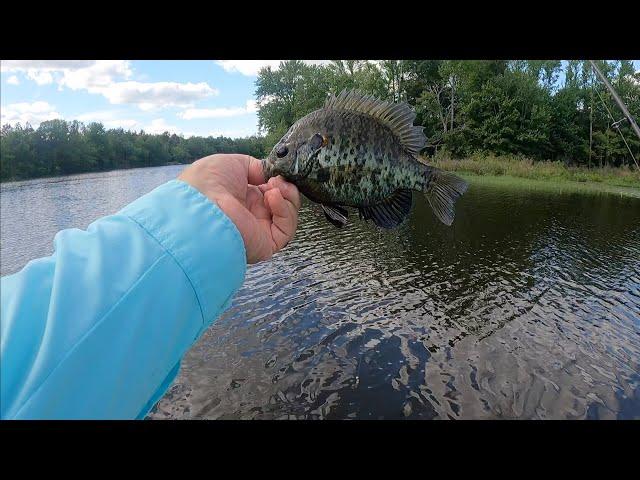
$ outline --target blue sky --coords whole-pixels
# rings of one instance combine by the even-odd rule
[[[30,122],[34,127],[44,120],[55,118],[70,120],[78,119],[84,122],[99,121],[109,128],[120,127],[156,133],[167,131],[188,135],[222,135],[234,137],[253,135],[258,132],[254,98],[256,74],[260,67],[268,64],[276,66],[280,61],[177,61],[1,61],[1,101],[2,123]]]
[[[266,65],[278,66],[279,60],[171,61],[164,60],[142,61],[13,61],[1,61],[0,72],[2,123],[30,123],[35,127],[45,120],[56,118],[89,122],[100,121],[108,128],[120,127],[156,133],[167,131],[184,135],[244,137],[257,133],[257,117],[254,100],[255,82],[259,68]],[[634,61],[635,68],[640,70],[640,61]]]

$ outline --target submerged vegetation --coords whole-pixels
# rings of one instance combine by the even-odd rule
[[[256,94],[260,135],[243,139],[192,137],[188,138],[168,132],[159,135],[118,129],[106,130],[101,123],[83,124],[77,121],[53,120],[43,122],[35,129],[30,125],[2,125],[0,141],[0,181],[46,176],[191,162],[203,156],[215,153],[243,153],[263,158],[295,121],[323,105],[328,95],[349,88],[387,100],[405,101],[414,107],[417,115],[415,124],[424,126],[429,143],[421,153],[444,168],[481,174],[508,175],[525,178],[560,179],[637,186],[638,179],[629,149],[640,162],[640,142],[603,86],[585,61],[538,60],[534,61],[510,60],[469,61],[435,60],[334,61],[323,65],[310,65],[293,59],[281,63],[278,69],[268,67],[261,70],[256,81]],[[640,117],[640,72],[635,72],[631,61],[599,61],[599,67],[612,84],[634,117]]]

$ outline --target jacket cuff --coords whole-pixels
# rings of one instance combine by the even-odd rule
[[[231,302],[231,298],[243,283],[246,270],[246,254],[243,240],[235,224],[223,213],[221,209],[195,188],[180,180],[172,180],[162,185],[123,208],[120,212],[134,221],[159,243],[166,252],[171,255],[190,281],[197,297],[202,314],[203,328],[207,327]]]

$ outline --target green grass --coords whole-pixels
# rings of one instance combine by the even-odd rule
[[[517,177],[506,175],[495,176],[493,175],[478,175],[473,173],[463,172],[456,173],[473,185],[510,189],[515,189],[523,191],[538,191],[548,193],[561,193],[612,194],[627,197],[631,197],[640,199],[640,188],[624,186],[611,185],[600,182],[580,182],[559,179],[551,181]]]
[[[633,169],[627,168],[613,168],[609,167],[601,168],[569,167],[560,162],[533,161],[529,159],[501,156],[485,156],[478,155],[460,160],[441,157],[427,160],[429,164],[444,170],[460,172],[481,176],[489,176],[496,177],[505,176],[531,180],[537,180],[549,183],[566,182],[579,183],[589,185],[588,190],[596,189],[599,184],[601,189],[609,190],[608,187],[624,187],[634,189],[640,189],[640,172],[634,165]]]

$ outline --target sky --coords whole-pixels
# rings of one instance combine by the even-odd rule
[[[120,127],[152,133],[170,132],[190,136],[211,136],[244,137],[259,133],[255,101],[255,82],[260,68],[269,65],[277,68],[279,60],[168,61],[164,60],[130,61],[9,60],[0,62],[0,100],[1,124],[30,123],[35,129],[43,121],[56,118],[81,121],[87,124],[93,121],[102,122],[107,129]],[[635,68],[640,70],[640,61],[633,61]],[[325,63],[325,61],[308,61],[308,63]]]
[[[26,61],[13,60],[0,62],[1,124],[30,123],[35,129],[43,121],[52,119],[79,120],[86,124],[92,121],[102,122],[106,128],[142,129],[150,133],[162,133],[166,131],[187,136],[213,136],[244,137],[258,133],[258,122],[255,103],[255,83],[259,69],[267,65],[277,67],[279,60],[169,61],[165,60],[133,61]]]

